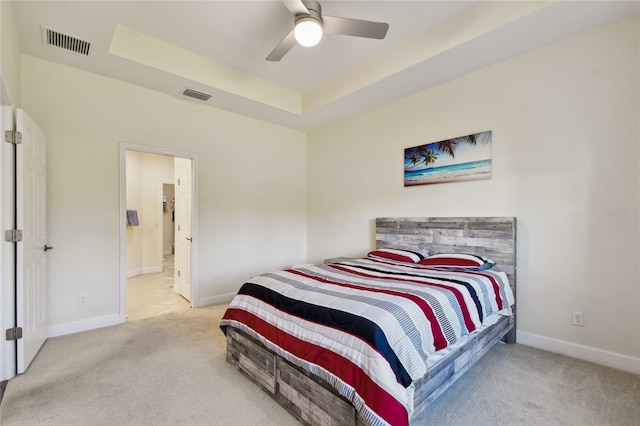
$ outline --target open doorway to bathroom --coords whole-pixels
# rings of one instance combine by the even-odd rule
[[[191,284],[184,292],[184,277],[191,274],[192,266],[190,238],[186,249],[184,244],[176,244],[176,236],[184,237],[184,229],[192,230],[192,198],[183,196],[185,189],[180,187],[180,181],[189,183],[188,194],[192,192],[192,180],[185,177],[185,164],[189,178],[192,174],[192,160],[166,154],[127,149],[123,152],[125,169],[123,190],[126,222],[123,232],[124,246],[124,275],[125,285],[120,287],[125,299],[124,308],[126,320],[136,320],[172,312],[186,310],[191,307]]]

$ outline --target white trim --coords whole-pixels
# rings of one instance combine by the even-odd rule
[[[516,341],[524,345],[584,360],[617,369],[637,374],[640,374],[640,358],[637,358],[592,347],[543,336],[523,331],[517,330],[517,337]]]
[[[76,321],[53,325],[49,325],[47,328],[47,337],[50,338],[86,331],[120,324],[124,322],[117,314],[91,318],[83,320]]]
[[[126,278],[132,278],[143,274],[143,272],[142,268],[137,268],[139,269],[131,270],[126,272]]]
[[[7,243],[2,239],[0,245],[0,330],[4,330],[15,326],[15,249],[13,243]],[[15,222],[14,206],[15,202],[14,184],[15,184],[14,148],[10,144],[2,143],[0,150],[0,232],[13,227]],[[15,106],[8,83],[0,63],[0,135],[4,135],[4,130],[15,130],[15,123],[14,116]],[[0,381],[12,379],[16,374],[16,341],[6,341],[3,337],[0,341]]]
[[[3,237],[0,243],[0,331],[15,327],[15,305],[16,301],[15,284],[15,244],[6,242]],[[13,148],[10,144],[4,143],[0,147],[0,163],[1,167],[0,186],[0,230],[3,231],[14,227],[15,221],[14,207],[15,203],[15,194],[13,188],[15,181],[15,173]],[[11,379],[16,375],[16,341],[6,341],[3,337],[0,341],[0,381]],[[1,133],[12,128],[12,108],[8,106],[2,106],[0,128]]]
[[[198,235],[198,194],[199,186],[197,180],[197,171],[198,163],[197,154],[169,149],[129,143],[120,141],[119,146],[120,205],[120,237],[119,250],[120,254],[119,289],[119,314],[120,322],[126,322],[126,237],[125,233],[126,229],[126,151],[132,151],[190,159],[192,162],[192,174],[193,192],[192,217],[193,221],[192,225],[193,235]],[[198,300],[198,238],[194,238],[192,245],[193,249],[192,254],[192,266],[191,307],[194,308],[201,306]],[[162,273],[162,268],[158,271]]]
[[[154,267],[148,267],[142,268],[142,274],[146,274],[157,273],[163,272],[163,267],[161,266],[156,266]]]
[[[164,271],[163,267],[159,266],[161,267],[152,267],[140,268],[132,270],[126,272],[126,277],[127,279],[146,274],[159,273]]]
[[[233,292],[234,293],[228,293],[220,295],[203,298],[199,300],[198,306],[201,307],[214,305],[225,304],[229,303],[237,293]]]

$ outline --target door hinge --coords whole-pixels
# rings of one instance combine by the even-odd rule
[[[22,241],[23,237],[23,231],[18,229],[12,229],[10,230],[6,230],[5,233],[5,241],[8,242],[13,242],[13,243]]]
[[[181,276],[180,271],[179,269],[177,275],[179,278]]]
[[[5,142],[15,144],[21,144],[22,142],[22,133],[20,132],[10,130],[6,130],[5,133]]]
[[[10,328],[6,330],[6,340],[9,341],[17,340],[22,338],[23,336],[23,329],[20,327],[16,327],[14,328]]]

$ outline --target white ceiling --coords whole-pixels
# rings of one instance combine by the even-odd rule
[[[310,48],[296,46],[279,62],[269,62],[264,59],[293,26],[293,18],[281,1],[20,1],[12,3],[22,53],[129,82],[178,97],[188,102],[199,102],[180,95],[186,87],[214,95],[205,104],[305,131],[316,129],[569,36],[639,12],[640,1],[532,1],[321,1],[323,14],[390,23],[385,40],[375,40],[327,34],[318,46]],[[43,44],[42,26],[91,42],[89,57]]]

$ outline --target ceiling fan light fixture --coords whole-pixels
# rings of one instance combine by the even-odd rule
[[[301,45],[307,47],[311,47],[317,45],[322,38],[323,34],[321,23],[316,19],[312,17],[304,17],[296,21],[295,26],[294,33],[296,41]]]

